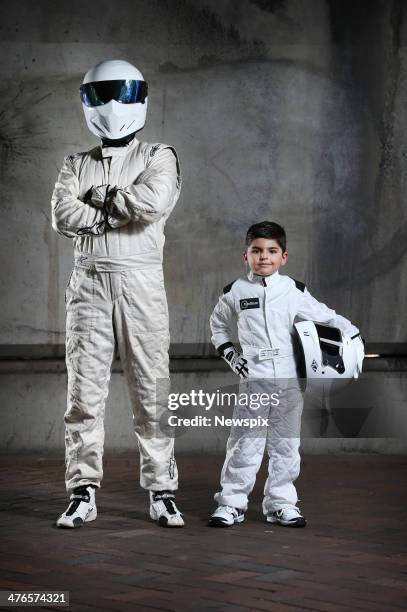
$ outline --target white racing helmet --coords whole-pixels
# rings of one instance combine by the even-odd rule
[[[303,321],[293,324],[297,332],[302,355],[301,374],[307,380],[307,386],[340,389],[353,378],[357,378],[362,369],[362,364],[364,355],[363,342],[359,333],[352,337],[345,334],[338,328],[307,321]]]
[[[108,60],[98,64],[87,72],[80,88],[80,94],[87,124],[90,131],[101,139],[118,140],[135,133],[144,127],[148,103],[147,90],[147,85],[142,74],[135,66],[124,60]]]

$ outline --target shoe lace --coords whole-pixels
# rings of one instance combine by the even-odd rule
[[[66,512],[66,516],[70,516],[75,513],[79,506],[82,501],[89,503],[90,501],[90,494],[88,490],[88,485],[84,485],[82,486],[76,487],[70,497],[71,502]]]
[[[162,500],[169,514],[174,515],[178,512],[177,511],[174,502],[170,499],[164,499]]]
[[[300,510],[296,506],[288,505],[284,505],[286,506],[282,506],[279,510],[279,512],[287,513],[289,516],[294,517],[292,516],[297,517],[301,516]]]
[[[239,512],[235,507],[229,506],[223,506],[224,510],[229,513],[233,515],[233,516],[237,516]]]
[[[168,491],[161,491],[163,492],[158,492],[154,494],[154,501],[162,501],[166,509],[169,514],[174,515],[178,512],[174,502],[175,498],[174,494]]]

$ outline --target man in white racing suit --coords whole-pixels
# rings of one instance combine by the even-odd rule
[[[159,422],[162,408],[157,398],[158,385],[167,386],[169,378],[169,320],[162,268],[165,224],[180,195],[181,181],[178,159],[173,147],[163,144],[150,144],[138,141],[134,133],[144,126],[147,104],[147,86],[141,73],[130,63],[118,59],[100,63],[88,72],[81,87],[81,95],[88,127],[103,143],[87,152],[66,156],[52,195],[52,224],[57,232],[73,239],[75,263],[66,291],[66,360],[68,376],[68,396],[65,416],[66,466],[66,490],[71,497],[69,507],[57,520],[58,527],[77,527],[96,518],[95,490],[100,487],[103,475],[104,411],[115,347],[119,350],[132,401],[134,426],[140,452],[140,485],[150,493],[150,516],[163,526],[180,527],[185,523],[175,504],[174,492],[178,486],[177,466],[174,457],[174,440],[161,432]]]
[[[212,343],[234,372],[247,382],[242,388],[246,391],[275,391],[279,396],[279,405],[269,410],[269,426],[264,431],[243,432],[241,427],[232,427],[221,477],[221,491],[214,496],[219,506],[210,519],[209,525],[224,527],[243,521],[249,498],[266,448],[269,458],[269,469],[264,491],[263,511],[268,521],[286,526],[301,527],[307,523],[297,507],[297,494],[294,483],[300,472],[300,425],[303,402],[297,371],[294,321],[296,317],[336,326],[346,333],[355,336],[359,334],[358,329],[349,321],[315,299],[303,284],[279,273],[279,269],[287,260],[285,229],[275,223],[263,222],[252,226],[248,229],[244,257],[250,268],[249,274],[226,286],[211,316]],[[242,354],[232,345],[233,331],[236,320]],[[241,417],[242,410],[234,411]]]

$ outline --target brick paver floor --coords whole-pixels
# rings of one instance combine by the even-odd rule
[[[305,529],[290,529],[266,524],[261,513],[262,485],[265,479],[265,465],[259,474],[245,522],[230,529],[207,528],[207,518],[214,507],[212,496],[216,490],[223,456],[178,455],[181,487],[177,500],[185,515],[186,528],[173,530],[161,528],[149,520],[147,496],[138,486],[138,464],[135,455],[106,456],[104,486],[97,494],[99,516],[95,522],[77,530],[62,530],[54,526],[55,518],[67,507],[63,481],[64,458],[29,456],[2,456],[0,511],[1,546],[0,569],[0,590],[30,591],[39,589],[70,592],[70,609],[76,612],[157,610],[202,612],[211,611],[244,612],[251,610],[280,612],[309,611],[333,612],[354,611],[387,612],[407,610],[407,555],[406,551],[407,457],[374,455],[304,456],[298,486],[308,524]],[[35,609],[67,609],[49,606]]]

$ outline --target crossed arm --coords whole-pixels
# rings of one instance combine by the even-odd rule
[[[71,238],[85,234],[100,235],[107,231],[121,227],[130,222],[152,223],[158,220],[171,209],[179,187],[179,177],[177,160],[173,149],[166,147],[157,151],[148,167],[139,175],[133,184],[123,188],[115,186],[103,189],[104,186],[94,186],[83,199],[79,198],[79,182],[72,160],[69,156],[65,158],[55,186],[51,201],[52,209],[52,225],[55,231]]]

